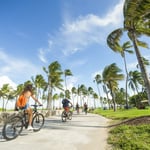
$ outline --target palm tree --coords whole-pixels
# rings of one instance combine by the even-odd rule
[[[133,90],[135,96],[135,92],[136,90],[137,94],[139,93],[138,89],[140,84],[141,85],[143,86],[144,82],[142,77],[141,72],[140,72],[136,70],[134,71],[130,71],[129,74],[129,82],[128,86]],[[135,104],[137,107],[137,103],[135,98]]]
[[[132,47],[129,41],[125,42],[123,45],[119,45],[118,41],[120,36],[122,35],[122,30],[118,29],[116,31],[115,29],[112,33],[111,32],[107,38],[107,43],[110,48],[115,52],[116,52],[120,53],[123,59],[125,67],[126,77],[125,88],[126,86],[125,90],[126,88],[126,108],[128,108],[128,101],[127,97],[128,93],[127,87],[128,77],[129,77],[128,72],[125,54],[125,52],[131,53],[130,54],[134,52],[132,50],[128,50]]]
[[[88,87],[88,100],[92,94],[93,96],[94,91],[92,87]],[[89,106],[89,101],[87,101],[87,105]],[[91,102],[91,99],[90,100]]]
[[[98,99],[98,97],[97,93],[94,92],[93,95],[94,103],[94,107],[96,110],[96,99]]]
[[[72,87],[71,91],[72,95],[73,105],[74,107],[75,101],[74,99],[76,95],[77,97],[77,89],[74,87]]]
[[[41,93],[41,89],[45,90],[43,89],[45,89],[47,85],[46,81],[45,81],[43,76],[41,74],[37,75],[36,75],[35,80],[34,77],[31,77],[32,81],[35,86],[36,90],[35,88],[36,92],[37,96],[36,94],[37,98],[38,98],[42,97]]]
[[[140,69],[141,70],[145,85],[146,88],[149,101],[149,105],[150,103],[150,83],[146,69],[139,49],[138,46],[142,46],[143,47],[148,48],[147,44],[143,42],[138,39],[141,35],[145,35],[150,36],[150,17],[149,13],[150,7],[150,1],[144,0],[125,0],[124,5],[123,11],[124,19],[124,27],[122,28],[116,29],[119,31],[114,34],[114,39],[112,40],[116,43],[111,42],[111,48],[114,50],[119,48],[120,35],[121,37],[124,31],[127,31],[129,37],[133,44],[133,45]],[[113,46],[114,45],[116,46]]]
[[[119,89],[118,88],[118,81],[122,80],[124,79],[124,75],[120,73],[121,71],[121,69],[114,63],[113,63],[110,65],[105,67],[102,74],[104,83],[105,83],[110,90],[110,92],[112,99],[114,111],[116,111],[116,104],[114,94],[115,94],[115,90]]]
[[[59,99],[59,96],[56,92],[53,96],[53,110],[54,110],[56,106],[55,105],[55,101]]]
[[[147,47],[147,44],[144,43],[138,40],[138,37],[142,36],[140,35],[145,35],[150,36],[150,12],[149,14],[150,6],[150,1],[144,0],[136,0],[138,1],[130,0],[126,0],[124,4],[123,15],[124,13],[124,28],[128,31],[128,35],[133,44],[138,62],[139,66],[140,66],[141,72],[143,77],[147,92],[149,101],[149,105],[150,103],[150,83],[146,69],[146,68],[144,64],[143,60],[141,56],[140,49],[139,51],[138,45],[141,46]]]
[[[121,106],[120,107],[121,109],[122,105],[125,105],[126,101],[126,92],[124,88],[122,88],[118,89],[115,93],[115,99],[117,104]]]
[[[64,73],[61,71],[61,65],[57,62],[59,61],[55,61],[53,62],[48,66],[48,71],[44,66],[43,69],[46,74],[47,74],[48,80],[48,92],[47,107],[48,111],[47,113],[48,117],[50,114],[50,110],[52,110],[52,102],[53,90],[56,88],[63,90],[62,87],[63,87],[61,83],[64,81],[61,79],[61,75]]]
[[[139,85],[142,85],[143,87],[143,79],[141,74],[142,73],[136,70],[134,71],[130,71],[129,74],[129,88],[130,86],[132,90],[137,92],[137,95],[139,93],[138,90]]]
[[[10,84],[3,84],[2,88],[1,89],[1,93],[0,91],[1,95],[1,96],[3,100],[2,107],[2,111],[4,111],[5,105],[5,98],[6,100],[8,96],[11,88],[9,85]]]
[[[95,77],[94,83],[95,81],[97,86],[97,87],[100,100],[101,106],[102,109],[103,107],[103,103],[101,97],[100,90],[98,85],[101,83],[102,83],[101,75],[99,74],[98,73]]]
[[[83,83],[82,86],[81,84],[79,88],[80,92],[80,105],[83,106],[84,102],[84,98],[86,97],[88,92],[86,87]]]
[[[59,104],[59,108],[61,108],[62,103],[62,99],[66,98],[65,97],[64,93],[62,92],[60,92],[59,97],[60,99]]]
[[[68,69],[67,68],[64,72],[65,78],[65,86],[67,91],[67,84],[66,77],[68,76],[72,76],[73,75],[71,71]]]

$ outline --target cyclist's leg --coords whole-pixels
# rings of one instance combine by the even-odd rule
[[[67,113],[69,112],[69,107],[66,107],[64,108]]]
[[[67,114],[65,110],[65,107],[64,110],[61,115],[61,118],[63,122],[66,122]]]
[[[26,111],[28,113],[29,117],[29,126],[31,126],[33,117],[32,110],[29,106],[28,110],[27,108]]]
[[[28,127],[30,127],[31,128],[33,116],[32,112],[32,108],[30,107],[28,103],[27,103],[25,107],[24,106],[24,111],[25,109],[26,113],[28,113],[29,119]]]

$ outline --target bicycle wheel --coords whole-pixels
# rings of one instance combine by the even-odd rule
[[[65,111],[63,111],[61,115],[61,118],[63,122],[66,122],[67,118],[67,115]]]
[[[68,119],[71,120],[72,118],[72,112],[70,110],[68,113]]]
[[[39,113],[36,113],[38,114],[34,114],[36,115],[34,116],[32,121],[32,125],[34,129],[32,130],[37,131],[38,131],[43,127],[45,119],[44,118],[43,114]]]
[[[4,137],[6,140],[10,140],[14,139],[22,132],[23,128],[23,124],[22,117],[18,116],[13,116],[15,117],[10,118],[4,125],[2,133]]]

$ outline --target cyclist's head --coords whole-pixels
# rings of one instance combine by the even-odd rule
[[[31,84],[27,84],[24,89],[24,91],[29,91],[33,92],[33,85]]]

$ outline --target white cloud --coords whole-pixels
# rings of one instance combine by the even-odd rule
[[[41,61],[45,63],[47,62],[47,60],[45,56],[46,56],[46,52],[45,49],[41,48],[38,50],[39,52],[38,56]]]
[[[50,43],[48,49],[50,49],[56,52],[57,51],[62,51],[65,56],[67,56],[75,53],[84,49],[88,46],[92,44],[104,44],[107,34],[113,30],[111,29],[115,29],[119,26],[120,28],[123,19],[122,17],[124,0],[121,0],[117,5],[112,8],[108,12],[105,16],[101,17],[97,15],[93,14],[88,14],[85,16],[79,16],[78,18],[70,20],[71,17],[65,14],[64,17],[65,22],[64,23],[60,28],[53,36],[51,35],[49,40],[48,43]],[[39,56],[44,63],[46,60],[47,55],[43,55],[45,54],[44,48]]]
[[[1,80],[0,85],[0,89],[4,84],[8,84],[14,89],[16,89],[17,85],[7,76],[0,76],[0,82]]]
[[[3,51],[0,48],[0,63],[1,61],[0,66],[0,76],[7,76],[10,80],[13,79],[16,81],[18,81],[22,79],[23,78],[28,79],[26,80],[30,80],[31,78],[31,76],[33,76],[38,73],[40,72],[39,68],[40,67],[36,66],[29,61],[24,59],[25,58],[17,58],[17,59],[7,54]],[[24,82],[26,81],[21,81]]]
[[[73,87],[74,87],[78,80],[78,78],[73,76],[69,77],[67,77],[67,89],[71,90],[72,88]]]

